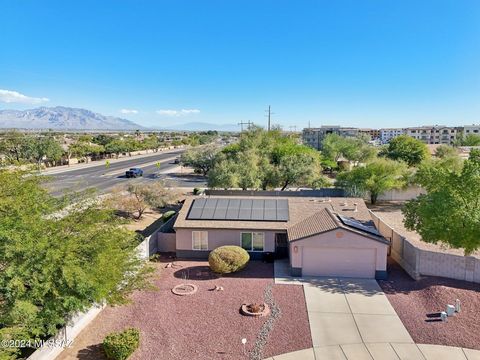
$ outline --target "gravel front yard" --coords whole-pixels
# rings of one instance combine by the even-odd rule
[[[396,262],[390,261],[389,266],[389,279],[385,281],[378,281],[394,308],[415,342],[420,343],[454,346],[469,348],[480,350],[480,323],[479,318],[480,312],[480,284],[437,277],[425,277],[418,281],[411,279]],[[438,317],[432,316],[441,311],[445,311],[446,304],[454,304],[456,299],[460,299],[462,306],[461,313],[449,318],[447,322],[438,321]]]
[[[312,347],[307,313],[302,287],[293,285],[273,285],[273,265],[259,262],[251,262],[242,272],[218,278],[209,271],[208,263],[203,261],[176,261],[174,268],[164,268],[167,260],[163,259],[155,265],[157,269],[154,282],[158,289],[153,291],[140,291],[133,295],[131,304],[124,306],[106,308],[76,339],[73,346],[62,353],[59,359],[104,359],[100,344],[107,333],[130,327],[138,327],[141,332],[141,347],[132,355],[132,360],[151,359],[250,359],[249,352],[254,346],[260,331],[267,318],[254,318],[240,315],[239,308],[244,301],[263,302],[266,288],[272,286],[272,297],[280,311],[280,315],[273,323],[273,329],[263,350],[264,357]],[[190,283],[198,285],[198,293],[188,296],[177,296],[171,293],[172,286],[182,283],[187,272]],[[246,356],[241,342],[242,337],[247,339]],[[222,286],[224,291],[210,291],[215,285]]]

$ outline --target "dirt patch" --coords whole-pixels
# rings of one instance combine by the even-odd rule
[[[463,281],[436,277],[424,277],[420,280],[416,281],[410,278],[396,262],[389,260],[389,279],[384,281],[378,281],[381,287],[415,342],[420,343],[444,345],[462,347],[480,350],[480,324],[478,317],[480,306],[480,284],[471,283]],[[449,318],[447,322],[436,321],[436,313],[445,310],[447,304],[454,304],[456,299],[460,299],[462,306],[462,312]]]
[[[263,302],[266,287],[273,284],[273,264],[252,261],[242,272],[221,277],[207,276],[207,261],[176,261],[174,267],[164,268],[171,259],[160,259],[165,262],[154,263],[157,269],[154,283],[158,289],[154,291],[140,291],[133,295],[131,304],[119,307],[107,307],[75,340],[73,347],[64,351],[58,359],[103,359],[100,343],[108,332],[121,330],[127,327],[138,327],[141,332],[141,347],[132,355],[132,360],[147,359],[246,359],[241,341],[243,337],[247,339],[246,350],[251,350],[266,318],[242,316],[239,312],[240,305],[246,302]],[[312,347],[308,320],[302,286],[290,285],[273,285],[273,297],[282,311],[270,335],[264,353],[265,357]],[[182,282],[182,270],[187,270],[190,275],[187,281],[198,286],[198,292],[191,296],[180,297],[171,293],[172,287]],[[209,291],[216,286],[222,286],[224,291]]]

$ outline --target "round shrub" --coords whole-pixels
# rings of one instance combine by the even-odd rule
[[[238,246],[222,246],[217,248],[210,252],[208,262],[209,260],[209,265],[212,271],[222,274],[236,272],[243,269],[247,264],[250,258],[250,257],[246,250]]]
[[[108,359],[117,360],[125,360],[139,347],[140,334],[139,330],[134,328],[129,328],[121,332],[117,332],[111,333],[104,338],[103,343],[103,348],[106,355]]]
[[[177,213],[173,210],[172,210],[165,212],[162,216],[163,221],[166,222],[176,214]]]

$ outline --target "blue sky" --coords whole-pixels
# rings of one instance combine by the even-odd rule
[[[143,125],[166,126],[178,123],[201,122],[228,124],[249,120],[265,125],[264,109],[270,104],[274,112],[273,121],[286,127],[333,124],[363,127],[384,127],[432,124],[460,125],[480,122],[480,2],[456,0],[349,0],[282,1],[186,0],[155,1],[137,0],[96,1],[0,0],[0,108],[26,109],[41,105],[82,107],[106,114],[125,117]]]

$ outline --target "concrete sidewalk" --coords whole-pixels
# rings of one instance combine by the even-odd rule
[[[371,360],[480,360],[480,351],[455,347],[426,344],[378,343],[371,343],[368,344],[334,345],[307,349],[272,357],[266,360],[364,360],[362,359]]]

